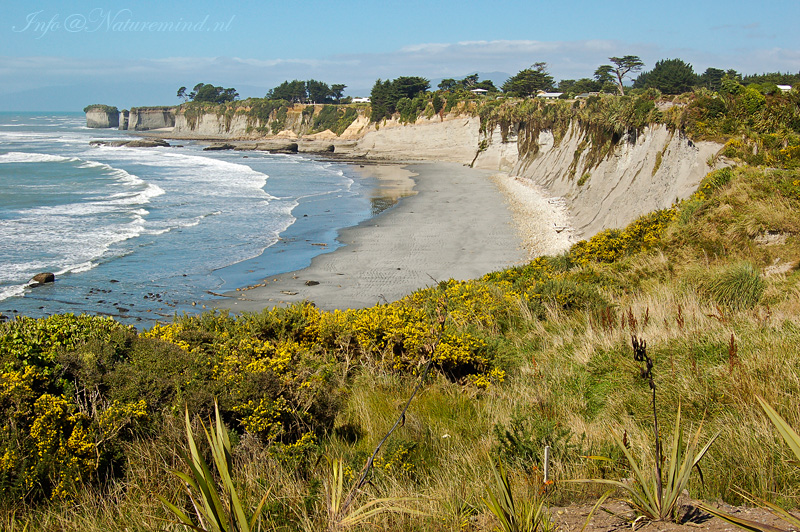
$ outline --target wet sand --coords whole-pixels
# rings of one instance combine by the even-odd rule
[[[416,290],[450,279],[464,280],[477,278],[486,273],[521,263],[530,255],[524,246],[503,193],[491,179],[493,172],[468,168],[456,163],[414,163],[405,167],[368,165],[358,170],[366,175],[395,182],[405,196],[411,183],[407,178],[414,173],[414,194],[403,199],[398,205],[355,227],[342,230],[338,239],[344,246],[330,253],[316,256],[308,268],[271,277],[258,285],[226,293],[227,298],[216,303],[217,308],[241,312],[257,312],[263,309],[308,300],[325,310],[360,308],[397,300]]]

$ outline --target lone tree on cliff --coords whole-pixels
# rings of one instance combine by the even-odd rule
[[[331,92],[334,99],[337,104],[339,104],[341,99],[343,95],[344,90],[347,86],[344,84],[332,84],[331,87]]]
[[[665,94],[675,95],[690,91],[693,86],[697,84],[697,77],[691,65],[678,58],[674,59],[664,59],[657,62],[652,71],[642,73],[635,81],[634,87],[639,88],[654,88]]]
[[[640,72],[644,65],[639,56],[627,55],[622,57],[610,57],[609,60],[615,65],[601,65],[595,72],[595,77],[602,82],[605,78],[613,73],[616,77],[615,83],[620,94],[624,96],[624,91],[623,82],[625,77],[633,73]]]

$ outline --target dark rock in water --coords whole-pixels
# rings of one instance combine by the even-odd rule
[[[3,323],[9,320],[10,318],[7,316],[1,313],[0,314],[0,323]]]
[[[169,143],[161,139],[153,138],[149,138],[147,139],[121,140],[110,141],[102,140],[93,140],[89,142],[90,145],[95,146],[124,147],[170,147]]]
[[[234,145],[227,143],[223,143],[225,144],[216,144],[203,148],[203,151],[215,151],[228,150],[232,150],[236,147]]]
[[[32,280],[35,282],[43,284],[47,283],[51,283],[55,281],[55,275],[49,272],[40,273],[35,275]]]
[[[306,287],[307,286],[315,286],[320,284],[320,282],[312,280],[309,280],[305,282]]]
[[[169,143],[161,139],[157,139],[140,139],[129,141],[126,145],[126,147],[170,147]]]
[[[291,154],[298,153],[299,147],[297,143],[291,143],[284,146],[274,148],[269,150],[272,153],[284,153]]]
[[[304,153],[331,153],[335,152],[335,145],[327,143],[323,141],[305,141],[300,144],[299,148],[299,152]]]
[[[48,272],[44,272],[35,275],[28,286],[31,287],[36,287],[41,286],[48,283],[53,283],[55,280],[55,274]]]

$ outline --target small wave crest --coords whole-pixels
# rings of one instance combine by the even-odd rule
[[[0,287],[0,301],[10,298],[24,295],[26,285],[14,285],[12,286]]]
[[[31,163],[54,162],[77,162],[82,160],[75,157],[66,157],[57,155],[23,152],[10,152],[0,155],[0,163]]]

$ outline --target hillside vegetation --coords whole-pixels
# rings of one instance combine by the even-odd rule
[[[0,440],[0,528],[25,530],[181,530],[157,495],[193,513],[183,482],[169,471],[189,471],[181,455],[189,451],[182,417],[187,409],[198,435],[214,411],[215,399],[232,441],[233,480],[247,508],[254,509],[267,493],[260,526],[264,530],[318,530],[342,523],[331,487],[340,462],[345,488],[354,482],[375,448],[397,420],[421,377],[424,381],[398,427],[382,446],[356,505],[386,496],[413,513],[385,512],[371,517],[378,527],[407,530],[487,530],[496,524],[484,501],[496,461],[505,465],[518,501],[538,500],[542,492],[543,447],[552,448],[548,504],[594,499],[602,490],[563,481],[576,478],[630,478],[632,469],[613,437],[623,438],[635,455],[653,459],[651,392],[630,347],[632,334],[646,341],[653,367],[659,421],[670,428],[680,405],[684,426],[701,427],[705,438],[720,432],[689,487],[692,497],[741,503],[741,489],[780,504],[796,505],[800,469],[788,461],[790,453],[752,398],[758,393],[795,427],[800,427],[800,195],[798,93],[766,98],[750,110],[746,92],[729,98],[703,93],[687,96],[671,109],[660,112],[652,95],[590,99],[585,105],[526,103],[492,105],[481,117],[505,128],[558,130],[573,120],[598,133],[595,142],[604,146],[651,122],[666,121],[692,137],[712,137],[727,141],[722,154],[740,165],[710,173],[693,196],[671,208],[646,215],[625,228],[607,230],[557,256],[540,257],[529,264],[466,282],[445,281],[393,303],[360,310],[325,312],[307,304],[238,317],[209,313],[138,331],[104,318],[64,315],[38,320],[20,318],[0,325],[0,414],[4,418]]]

